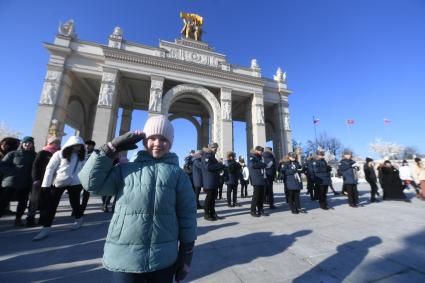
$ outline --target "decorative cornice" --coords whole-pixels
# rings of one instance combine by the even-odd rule
[[[257,78],[240,74],[230,73],[219,69],[206,66],[200,66],[195,63],[185,62],[176,59],[164,58],[141,54],[137,54],[127,51],[118,50],[107,47],[103,47],[105,58],[120,61],[124,61],[138,64],[142,64],[162,68],[168,71],[170,70],[181,71],[211,78],[211,77],[226,80],[236,81],[240,83],[249,84],[259,87],[263,87],[264,83],[261,78]]]

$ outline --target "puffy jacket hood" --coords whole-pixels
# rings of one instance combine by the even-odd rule
[[[69,137],[65,144],[64,143],[63,149],[76,145],[82,145],[84,146],[85,144],[82,138],[77,136],[72,136],[70,137]]]
[[[178,156],[174,153],[171,152],[167,154],[160,159],[156,159],[152,156],[150,155],[148,151],[143,150],[138,152],[136,157],[134,158],[134,162],[156,161],[160,161],[164,163],[175,165],[179,166]]]

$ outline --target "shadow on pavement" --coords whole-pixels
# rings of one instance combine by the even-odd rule
[[[329,257],[317,264],[310,270],[296,278],[292,281],[296,283],[319,282],[327,282],[335,280],[341,282],[362,262],[369,252],[370,247],[371,248],[383,242],[379,237],[371,236],[359,241],[351,241],[338,246],[337,249],[337,253]]]
[[[312,233],[312,230],[303,230],[287,235],[274,235],[270,232],[258,232],[238,237],[228,238],[210,242],[197,246],[193,262],[191,269],[192,271],[189,275],[186,281],[190,282],[194,280],[199,279],[229,267],[247,263],[261,257],[269,257],[283,252],[287,249],[299,238]],[[208,264],[199,265],[200,262]]]

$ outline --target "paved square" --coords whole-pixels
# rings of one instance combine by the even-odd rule
[[[412,203],[396,201],[369,204],[369,189],[367,185],[360,185],[360,199],[364,206],[356,209],[348,206],[346,197],[328,195],[330,205],[334,210],[324,211],[319,209],[317,203],[310,201],[303,189],[301,205],[309,210],[307,214],[294,215],[289,212],[283,196],[283,186],[275,183],[275,192],[278,209],[274,210],[269,217],[254,218],[249,215],[249,199],[239,199],[243,207],[227,208],[225,200],[217,201],[218,213],[227,218],[216,222],[203,221],[202,212],[198,212],[198,238],[191,273],[185,282],[385,282],[425,282],[425,226],[424,213],[425,203],[410,195]],[[101,267],[101,259],[105,237],[111,215],[100,211],[100,198],[91,197],[83,227],[77,231],[70,231],[69,226],[72,221],[68,200],[64,197],[55,220],[51,235],[43,241],[33,243],[32,238],[40,228],[16,229],[12,227],[13,217],[0,218],[0,282],[109,282],[112,275]]]

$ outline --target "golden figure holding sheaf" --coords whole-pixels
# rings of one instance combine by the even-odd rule
[[[203,18],[199,15],[191,13],[181,12],[180,13],[180,17],[183,19],[184,25],[183,29],[181,30],[181,34],[186,38],[192,39],[197,41],[201,41],[202,33]]]

